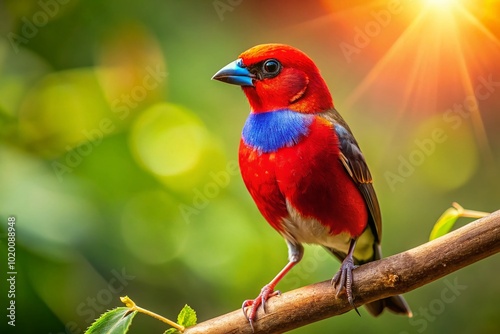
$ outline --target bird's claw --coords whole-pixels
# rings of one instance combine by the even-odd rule
[[[342,290],[342,289],[346,289],[345,290],[349,304],[352,306],[358,315],[361,315],[357,309],[354,304],[354,299],[352,291],[352,286],[353,278],[352,271],[359,266],[354,265],[352,257],[346,257],[342,263],[340,268],[338,272],[334,276],[331,281],[331,284],[335,286],[336,292],[337,297]]]
[[[282,294],[279,290],[274,291],[273,287],[266,285],[261,290],[260,294],[253,300],[245,300],[242,305],[242,310],[244,314],[252,329],[252,332],[254,332],[253,321],[255,320],[259,306],[261,305],[265,314],[266,310],[266,301],[271,297]],[[248,313],[246,308],[251,307]]]

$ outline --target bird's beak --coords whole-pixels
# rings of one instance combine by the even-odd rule
[[[226,83],[238,85],[243,86],[253,86],[253,79],[256,76],[249,72],[247,68],[243,64],[241,59],[237,59],[224,67],[217,72],[212,78],[214,80],[218,80]]]

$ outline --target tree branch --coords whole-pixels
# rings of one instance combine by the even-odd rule
[[[500,251],[500,210],[488,215],[444,236],[402,253],[363,265],[353,271],[354,279],[353,290],[356,307],[376,300],[410,291],[420,287]],[[255,333],[280,333],[312,323],[326,318],[345,313],[352,309],[343,293],[338,298],[334,297],[336,292],[329,280],[300,288],[270,299],[266,304],[267,314],[259,310],[255,324]],[[237,333],[253,333],[241,310],[239,310],[208,320],[185,330],[184,334]]]

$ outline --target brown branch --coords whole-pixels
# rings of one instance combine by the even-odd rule
[[[355,305],[359,306],[376,300],[410,291],[420,287],[500,251],[500,210],[469,224],[440,238],[399,254],[366,264],[354,270],[354,281],[353,290],[355,297]],[[350,311],[351,307],[343,294],[336,298],[334,289],[328,280],[291,291],[270,299],[266,305],[267,314],[259,310],[254,333],[280,333]],[[240,309],[230,313],[208,320],[185,330],[184,334],[237,333],[252,333],[249,325]]]

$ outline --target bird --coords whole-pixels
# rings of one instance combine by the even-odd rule
[[[373,185],[373,180],[364,156],[350,128],[336,109],[328,87],[318,68],[310,57],[300,50],[285,44],[272,43],[257,45],[241,53],[238,58],[216,72],[212,79],[226,83],[241,86],[250,106],[250,112],[243,126],[238,155],[240,171],[245,185],[263,217],[285,240],[288,250],[288,263],[261,291],[255,299],[243,301],[243,312],[253,330],[259,306],[265,311],[266,300],[280,293],[275,288],[279,282],[303,257],[305,244],[313,244],[322,246],[341,261],[340,268],[331,281],[337,296],[344,290],[350,305],[359,313],[354,304],[354,296],[352,291],[353,271],[359,265],[382,258],[381,244],[382,222],[380,207]],[[366,304],[367,310],[376,317],[386,308],[396,313],[412,316],[410,308],[402,296],[398,295]]]

